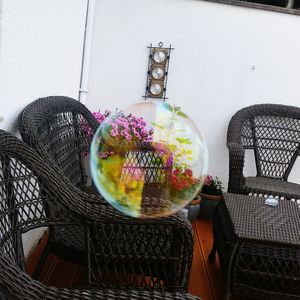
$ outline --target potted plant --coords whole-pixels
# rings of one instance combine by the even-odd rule
[[[201,197],[202,201],[201,205],[200,218],[203,219],[211,219],[215,208],[218,203],[222,198],[223,190],[222,182],[216,176],[214,177],[208,175],[202,188],[200,193],[199,194]]]
[[[200,211],[201,202],[201,198],[199,194],[198,196],[194,198],[194,199],[186,208],[187,212],[187,216],[190,221],[191,222],[198,218],[199,215],[201,210]]]
[[[175,193],[181,193],[183,199],[187,198],[188,194],[193,193],[194,193],[196,187],[199,182],[199,180],[194,177],[191,169],[187,168],[183,170],[179,168],[175,168],[171,175],[171,179],[170,180],[172,188]],[[201,198],[198,194],[193,200],[191,203],[189,203],[187,207],[183,210],[187,217],[191,222],[195,220],[198,217],[200,209]]]

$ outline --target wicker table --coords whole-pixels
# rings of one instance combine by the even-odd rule
[[[209,257],[210,261],[214,260],[216,250],[218,252],[227,290],[226,300],[232,295],[239,295],[247,297],[266,299],[300,299],[300,209],[296,203],[286,200],[280,200],[278,206],[274,207],[265,205],[265,198],[234,194],[225,194],[223,199],[217,207],[213,218],[214,238],[214,247]]]

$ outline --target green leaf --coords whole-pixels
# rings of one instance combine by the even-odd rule
[[[177,146],[173,144],[172,144],[168,146],[170,150],[170,151],[174,152],[177,151]]]
[[[177,141],[182,144],[192,144],[192,143],[189,139],[181,138],[176,138]]]
[[[182,111],[178,111],[177,114],[179,116],[183,117],[184,118],[188,118],[188,116],[184,113]]]
[[[159,125],[155,123],[149,123],[152,125],[163,130],[164,128],[164,127]]]
[[[184,141],[184,139],[182,138],[176,138],[176,139],[179,143],[183,143]]]

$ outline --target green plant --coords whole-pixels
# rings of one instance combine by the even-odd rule
[[[201,190],[201,193],[211,195],[222,195],[223,191],[223,189],[222,182],[216,177],[217,176],[213,177],[209,175],[206,178],[205,182]]]
[[[188,119],[188,116],[182,111],[180,107],[174,105],[172,106],[167,103],[163,103],[163,106],[166,111],[168,111],[167,118],[164,114],[164,118],[160,120],[160,124],[154,123],[150,123],[153,125],[156,132],[157,136],[159,136],[159,142],[168,145],[169,150],[173,153],[173,164],[174,168],[181,169],[181,171],[190,169],[190,164],[193,160],[193,147],[195,147],[190,139],[186,137],[187,131],[188,129],[181,125],[179,121],[180,118]]]

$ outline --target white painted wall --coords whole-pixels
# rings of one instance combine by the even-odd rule
[[[18,115],[25,105],[39,97],[51,95],[66,95],[77,98],[79,85],[86,6],[86,0],[0,0],[0,11],[3,3],[0,30],[0,116],[4,116],[4,122],[0,123],[0,128],[16,133],[15,121]],[[34,231],[27,233],[23,240],[26,255],[28,254],[34,243],[42,233]]]
[[[227,187],[228,167],[228,153],[225,145],[228,122],[233,114],[242,107],[257,103],[269,102],[300,106],[300,17],[279,13],[194,0],[98,0],[96,4],[94,31],[91,59],[89,89],[87,104],[91,110],[121,108],[131,103],[142,100],[145,87],[148,53],[147,45],[161,41],[167,45],[172,44],[175,48],[170,64],[170,73],[168,83],[169,102],[182,106],[183,110],[195,121],[206,137],[210,155],[209,173],[219,176]],[[291,175],[291,180],[300,182],[300,163]],[[249,165],[248,174],[253,173],[253,168]]]
[[[2,8],[3,2],[4,1],[0,0],[0,59],[1,57],[1,39],[2,25]]]
[[[51,95],[66,95],[77,98],[79,85],[86,5],[86,0],[3,0],[2,19],[0,74],[0,115],[4,115],[4,122],[0,124],[0,127],[10,131],[15,131],[15,119],[24,106],[39,97]]]

